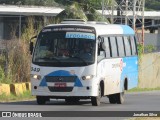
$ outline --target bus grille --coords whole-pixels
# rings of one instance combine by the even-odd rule
[[[48,89],[52,92],[71,92],[73,89],[73,87],[66,87],[62,88],[56,87],[52,87],[48,86]]]
[[[47,83],[48,82],[75,82],[75,81],[77,77],[78,76],[47,76],[45,78]]]
[[[48,88],[50,91],[51,92],[71,92],[73,89],[75,81],[77,77],[78,76],[47,76],[45,77],[46,81],[46,82],[55,83],[64,82],[69,83],[73,83],[73,86],[60,87],[48,86]]]

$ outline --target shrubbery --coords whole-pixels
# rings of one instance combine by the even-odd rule
[[[27,23],[28,23],[22,33],[21,39],[16,38],[16,39],[8,41],[5,41],[5,51],[2,55],[1,53],[0,60],[0,83],[13,83],[26,82],[30,81],[30,63],[31,57],[29,49],[29,42],[30,38],[37,34],[37,30],[35,30],[34,25],[34,20],[32,17],[28,19]],[[13,31],[12,34],[17,32]],[[41,26],[40,24],[39,26]]]

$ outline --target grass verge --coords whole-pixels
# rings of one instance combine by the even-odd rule
[[[135,118],[125,119],[128,120],[160,120],[160,117],[137,117],[139,118]]]
[[[1,94],[0,97],[0,102],[6,102],[17,101],[30,100],[34,99],[35,97],[31,95],[31,91],[27,90],[29,91],[25,91],[24,93],[17,96],[13,94],[11,94],[8,96],[4,94]]]
[[[126,92],[138,92],[149,91],[160,90],[160,87],[156,88],[140,88],[136,87],[136,88],[131,89]]]

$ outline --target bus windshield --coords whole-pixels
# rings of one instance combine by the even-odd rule
[[[93,33],[81,32],[77,32],[55,31],[49,31],[45,32],[41,32],[38,37],[34,52],[33,57],[33,63],[38,65],[45,66],[65,67],[78,66],[86,66],[94,63],[95,59],[95,51],[96,41],[95,34]]]

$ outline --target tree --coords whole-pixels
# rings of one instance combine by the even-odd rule
[[[98,12],[93,7],[92,8],[88,2],[85,2],[85,0],[79,0],[79,4],[78,2],[74,2],[70,5],[69,5],[64,9],[66,10],[64,10],[56,16],[56,21],[59,22],[66,18],[69,19],[67,18],[78,19],[82,19],[92,21],[104,21],[108,22],[107,19],[106,19]],[[85,3],[82,3],[83,2]]]
[[[63,4],[65,6],[66,5],[70,5],[74,3],[72,2],[76,2],[82,5],[86,5],[86,4],[93,7],[93,8],[99,10],[97,9],[102,9],[102,2],[103,0],[56,0],[54,1],[60,4]],[[111,4],[111,1],[113,0],[104,0],[105,6],[106,5]]]
[[[30,5],[45,6],[59,6],[59,4],[58,4],[53,0],[1,0],[0,3],[0,4],[4,4],[19,5]]]
[[[77,4],[79,3],[74,2],[76,3],[73,3],[73,4],[66,7],[65,10],[64,10],[57,15],[56,18],[56,22],[60,22],[64,19],[82,19],[87,20],[87,18],[81,7]]]

